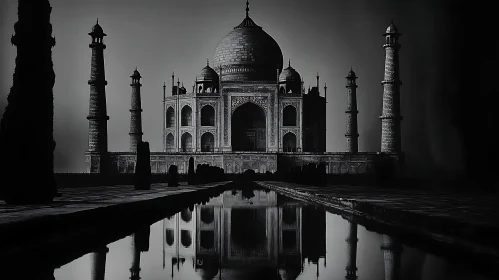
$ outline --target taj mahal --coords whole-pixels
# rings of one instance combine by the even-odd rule
[[[388,163],[397,173],[402,170],[404,158],[401,146],[400,80],[398,55],[400,34],[393,22],[383,35],[386,39],[381,42],[386,54],[383,82],[383,106],[380,118],[382,135],[380,152],[358,152],[357,100],[356,95],[357,77],[353,70],[346,71],[345,91],[348,101],[344,108],[347,116],[344,151],[332,152],[326,151],[326,84],[321,94],[318,74],[316,85],[306,91],[300,74],[293,68],[290,60],[284,62],[282,52],[277,42],[249,17],[249,5],[247,1],[245,18],[225,36],[215,48],[212,62],[208,60],[193,82],[192,87],[186,88],[173,73],[170,83],[163,85],[163,150],[150,153],[151,169],[153,173],[166,173],[170,165],[178,166],[179,173],[186,173],[191,156],[196,164],[207,164],[223,168],[226,173],[241,173],[249,169],[263,173],[314,163],[325,163],[327,174],[368,174],[375,173],[379,165]],[[141,94],[141,75],[136,68],[131,76],[130,147],[128,152],[112,152],[108,150],[107,130],[106,87],[104,68],[105,33],[98,22],[89,34],[92,39],[90,46],[92,52],[90,81],[89,126],[89,143],[86,155],[86,170],[90,173],[134,173],[138,143],[143,140]]]

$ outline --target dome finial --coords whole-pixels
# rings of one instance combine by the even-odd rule
[[[207,66],[209,66],[209,59],[207,59]]]
[[[246,18],[249,18],[249,0],[247,0],[246,5]]]
[[[291,67],[290,60],[289,58],[288,66]]]
[[[97,21],[96,24],[99,24],[98,19],[97,17]]]

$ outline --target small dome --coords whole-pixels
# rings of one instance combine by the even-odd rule
[[[106,35],[103,31],[102,27],[99,25],[98,20],[97,18],[97,22],[92,28],[92,32],[88,34],[91,34],[89,35],[100,36],[106,36]]]
[[[356,79],[357,77],[354,71],[351,69],[348,74],[346,78],[349,79]]]
[[[134,71],[132,76],[130,77],[135,78],[141,78],[141,76],[137,69],[137,67]]]
[[[219,78],[218,75],[214,69],[209,66],[209,62],[201,71],[200,73],[197,77],[197,81],[218,81]]]
[[[279,81],[281,82],[292,81],[301,82],[301,77],[297,71],[293,68],[291,66],[289,61],[289,64],[287,68],[282,71],[279,77]]]
[[[393,20],[390,25],[386,30],[385,34],[396,34],[398,33],[398,29],[393,22]]]

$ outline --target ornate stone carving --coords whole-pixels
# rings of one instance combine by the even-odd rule
[[[267,97],[255,96],[233,96],[231,99],[232,114],[234,112],[236,108],[248,102],[251,102],[263,108],[266,114],[268,106],[268,99]]]
[[[185,132],[186,134],[186,132],[190,134],[192,138],[193,134],[193,129],[181,129],[181,131],[180,135],[184,135]]]
[[[199,136],[201,137],[204,133],[208,132],[212,134],[213,134],[213,135],[215,138],[216,140],[216,129],[200,128],[199,131]]]
[[[228,103],[228,96],[226,95],[223,96],[224,104],[224,143],[226,146],[229,145],[228,126],[228,117],[229,113],[228,108],[229,104]]]
[[[282,101],[281,111],[283,111],[286,106],[290,106],[288,105],[294,106],[297,111],[298,114],[300,107],[299,109],[300,105],[299,107],[299,102],[294,102],[284,101],[283,103]]]
[[[272,93],[275,91],[275,87],[271,87],[253,86],[233,86],[231,87],[224,87],[223,89],[223,93]]]
[[[271,93],[270,106],[270,111],[271,133],[271,145],[274,146],[275,144],[275,115],[274,111],[275,95],[274,93]]]
[[[294,136],[298,136],[299,129],[297,128],[291,128],[287,129],[282,129],[282,136],[283,138],[285,134],[286,135],[289,131],[290,132],[294,134],[296,135]]]
[[[200,102],[200,106],[199,108],[201,109],[206,106],[208,105],[212,106],[216,111],[217,106],[217,102],[213,102],[215,101],[211,102],[211,101],[209,102],[203,101],[205,102]]]
[[[191,109],[191,111],[193,107],[191,103],[189,102],[182,102],[181,104],[180,102],[180,107],[182,110],[185,106],[189,106]]]

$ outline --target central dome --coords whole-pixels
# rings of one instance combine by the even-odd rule
[[[227,36],[223,38],[216,48],[213,59],[214,68],[218,70],[222,66],[222,81],[276,81],[277,77],[276,69],[282,70],[283,62],[283,57],[282,52],[277,42],[250,18],[247,13],[245,18],[240,25],[236,26]]]

